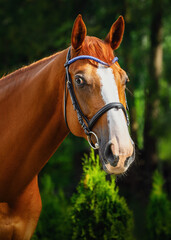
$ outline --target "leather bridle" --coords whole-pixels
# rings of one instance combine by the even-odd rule
[[[74,89],[69,71],[69,66],[73,63],[78,60],[87,59],[95,61],[99,63],[108,67],[110,67],[109,63],[104,62],[99,59],[92,56],[86,55],[81,55],[71,59],[71,48],[69,48],[64,66],[66,70],[65,84],[64,97],[64,116],[66,124],[68,128],[69,129],[67,121],[66,111],[67,91],[68,88],[72,102],[74,109],[77,113],[78,120],[86,135],[87,135],[88,141],[90,145],[93,149],[98,149],[99,147],[99,141],[97,136],[92,130],[93,127],[97,121],[102,115],[108,111],[113,108],[117,110],[122,109],[126,118],[127,124],[128,126],[129,124],[129,120],[127,112],[125,108],[122,103],[118,102],[112,102],[106,105],[99,110],[90,120],[85,116],[80,107],[75,94]],[[92,140],[92,136],[94,136],[96,140],[96,144],[93,144]],[[119,60],[116,56],[112,62],[113,63],[114,63]]]

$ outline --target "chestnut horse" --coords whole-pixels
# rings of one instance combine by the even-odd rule
[[[86,138],[88,134],[90,143],[93,147],[98,148],[102,164],[105,170],[109,173],[120,174],[125,172],[134,159],[134,145],[128,131],[127,121],[125,111],[126,106],[125,87],[128,78],[125,72],[119,65],[116,58],[113,63],[114,55],[113,50],[117,49],[122,41],[124,30],[124,21],[121,15],[112,26],[107,36],[104,41],[94,37],[86,36],[86,27],[82,19],[80,14],[76,19],[72,31],[70,51],[67,49],[16,71],[4,77],[0,81],[0,171],[0,240],[29,240],[35,230],[39,217],[41,209],[41,200],[38,187],[37,176],[42,168],[53,154],[70,131],[77,136]],[[93,125],[89,131],[85,118],[89,121],[94,120]],[[74,92],[75,104],[71,92]],[[66,85],[64,81],[67,73]],[[98,113],[101,108],[103,113]],[[67,86],[69,91],[64,88]],[[107,105],[106,109],[103,108]]]

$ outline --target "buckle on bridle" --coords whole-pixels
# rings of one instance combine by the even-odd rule
[[[92,131],[91,130],[87,136],[88,142],[90,146],[91,147],[96,150],[97,149],[99,149],[99,141],[97,135]],[[96,141],[94,144],[92,141],[92,135],[95,137]]]

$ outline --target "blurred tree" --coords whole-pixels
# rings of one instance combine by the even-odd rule
[[[168,198],[167,194],[165,193],[163,188],[164,182],[164,180],[161,174],[157,171],[155,171],[153,175],[153,183],[152,190],[151,192],[147,210],[147,239],[150,240],[167,240],[171,239],[171,203]]]
[[[156,125],[158,124],[159,112],[160,97],[159,92],[159,81],[161,76],[162,70],[162,60],[163,56],[162,43],[162,36],[163,28],[162,24],[163,8],[163,0],[158,0],[157,3],[153,0],[151,7],[152,11],[151,12],[151,17],[150,40],[150,51],[149,72],[149,76],[146,82],[145,97],[145,118],[144,135],[144,139],[145,159],[147,165],[152,164],[152,165],[157,164],[158,158],[157,144]]]

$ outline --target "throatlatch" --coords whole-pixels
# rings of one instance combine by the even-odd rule
[[[68,128],[69,129],[67,121],[66,110],[67,90],[69,91],[72,102],[74,109],[77,113],[78,120],[84,131],[87,136],[90,146],[94,149],[98,149],[99,147],[99,141],[97,136],[92,130],[93,127],[99,118],[105,113],[111,109],[114,108],[117,110],[122,109],[126,118],[127,124],[128,126],[129,124],[129,120],[127,112],[125,108],[122,103],[118,102],[113,102],[106,105],[99,110],[90,120],[85,116],[80,107],[75,94],[74,89],[69,71],[69,66],[76,61],[79,60],[87,59],[95,61],[99,63],[108,67],[110,67],[111,66],[107,63],[99,59],[92,56],[86,55],[81,55],[71,59],[71,48],[69,48],[67,55],[66,62],[64,66],[66,70],[65,84],[64,97],[64,116],[66,124]],[[111,63],[114,63],[119,60],[116,56]],[[92,143],[92,137],[94,137],[96,141],[96,143]]]

